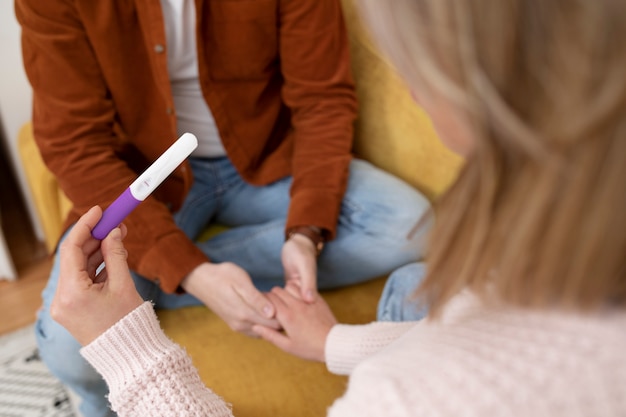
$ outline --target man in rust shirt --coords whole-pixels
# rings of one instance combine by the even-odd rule
[[[420,233],[407,240],[406,235],[427,207],[426,199],[404,183],[351,156],[353,125],[357,109],[346,34],[339,0],[112,0],[100,2],[89,0],[16,0],[16,13],[23,30],[23,61],[34,92],[33,122],[35,137],[44,160],[73,204],[67,228],[93,205],[107,206],[184,131],[191,131],[201,143],[190,159],[124,221],[129,231],[125,243],[140,293],[164,309],[204,303],[236,330],[252,336],[255,323],[278,327],[273,306],[262,292],[292,279],[305,300],[314,301],[318,288],[329,288],[363,281],[383,274],[418,257]],[[105,397],[106,385],[78,354],[79,345],[48,315],[59,272],[55,265],[44,295],[44,306],[38,320],[40,353],[52,372],[82,397],[81,411],[88,417],[110,415]],[[209,240],[198,238],[211,221],[230,227]]]

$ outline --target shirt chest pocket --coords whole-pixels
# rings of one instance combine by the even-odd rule
[[[276,0],[210,0],[204,4],[202,20],[205,61],[212,78],[219,80],[247,80],[267,78],[278,67],[278,13]]]

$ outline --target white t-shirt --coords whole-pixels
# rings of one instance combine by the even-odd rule
[[[186,132],[190,132],[196,135],[199,143],[198,148],[194,151],[193,156],[218,157],[226,155],[215,121],[203,96],[199,81],[196,42],[196,13],[194,0],[161,0],[161,3],[165,25],[167,48],[168,70],[177,118],[177,132],[179,136]]]

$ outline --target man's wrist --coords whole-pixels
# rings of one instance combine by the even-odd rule
[[[215,265],[209,262],[204,262],[195,267],[185,278],[181,281],[180,286],[184,291],[193,295],[198,285],[204,285],[202,278],[204,276],[210,276],[212,272],[212,267]]]
[[[324,231],[320,228],[315,226],[295,226],[286,230],[285,241],[289,240],[294,234],[299,234],[304,236],[308,238],[313,244],[315,248],[316,252],[316,256],[319,256],[324,247],[326,240]]]

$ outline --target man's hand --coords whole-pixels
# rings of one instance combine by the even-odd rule
[[[91,232],[103,214],[100,207],[94,207],[81,217],[60,246],[60,272],[58,286],[50,310],[52,318],[63,326],[83,345],[88,344],[129,313],[142,304],[143,300],[136,290],[127,265],[127,253],[122,242],[127,230],[123,225],[112,230],[102,242],[92,237]],[[96,271],[104,260],[106,267],[96,276]]]
[[[312,303],[318,298],[317,293],[317,268],[316,249],[312,241],[304,235],[294,234],[284,243],[281,254],[286,283],[285,288],[289,291],[297,290],[299,292],[298,297],[307,302]],[[294,282],[297,285],[289,285]]]
[[[297,289],[293,291],[276,287],[267,295],[276,308],[276,315],[285,332],[285,334],[275,329],[257,325],[252,329],[263,338],[285,351],[301,358],[325,362],[325,346],[327,337],[331,329],[337,322],[329,307],[322,297],[317,297],[313,303],[306,303],[292,293],[300,293]]]
[[[264,295],[255,288],[247,272],[235,264],[226,262],[217,264],[205,263],[198,266],[182,281],[181,285],[185,290],[199,299],[228,324],[231,329],[254,337],[259,337],[252,329],[254,325],[261,325],[275,330],[280,327],[277,320],[273,318],[275,313],[274,305]]]

